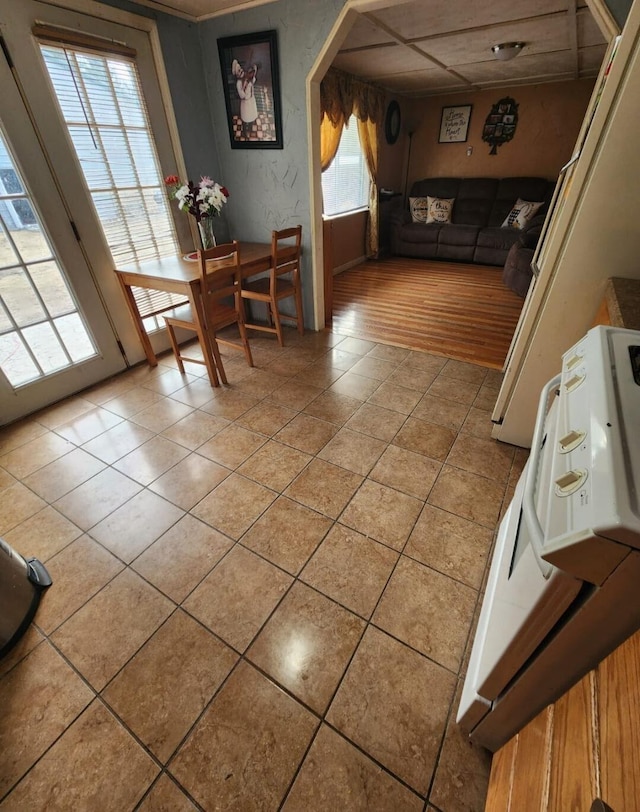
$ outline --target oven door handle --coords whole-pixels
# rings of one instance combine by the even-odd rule
[[[544,534],[537,515],[535,504],[535,490],[547,412],[547,403],[552,390],[560,384],[562,374],[558,374],[543,387],[540,397],[530,456],[528,463],[523,496],[523,514],[529,530],[533,550],[539,563],[545,578],[549,576],[552,569],[551,565],[540,557],[544,542]]]

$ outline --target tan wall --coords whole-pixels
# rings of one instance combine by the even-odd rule
[[[413,111],[420,122],[412,141],[409,183],[425,177],[490,177],[537,176],[554,179],[571,156],[593,87],[594,79],[513,87],[467,94],[449,94],[413,102]],[[484,124],[493,104],[505,96],[511,96],[518,104],[518,123],[514,138],[498,148],[497,156],[489,156],[490,146],[481,139]],[[467,141],[463,143],[438,144],[442,106],[473,104]],[[467,156],[467,148],[472,148],[472,156]],[[412,113],[409,105],[407,116]]]
[[[332,268],[339,268],[354,260],[362,258],[365,254],[365,230],[368,211],[362,211],[351,214],[335,217],[324,222],[329,231],[332,245],[332,253],[333,257]]]

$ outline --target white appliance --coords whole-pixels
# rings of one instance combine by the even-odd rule
[[[609,327],[595,327],[563,356],[562,373],[548,383],[541,395],[530,457],[499,529],[477,631],[462,694],[457,721],[475,742],[495,751],[549,703],[556,699],[640,626],[640,332]]]

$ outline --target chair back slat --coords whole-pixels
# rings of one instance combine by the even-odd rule
[[[276,276],[292,272],[297,273],[299,269],[302,226],[297,226],[290,228],[272,232],[272,248],[271,252],[272,260],[272,267]],[[293,244],[285,241],[294,239]]]
[[[217,301],[237,294],[240,286],[240,275],[241,265],[239,244],[236,240],[231,243],[225,243],[209,249],[198,251],[199,256],[202,284],[202,289],[205,299],[209,298]]]

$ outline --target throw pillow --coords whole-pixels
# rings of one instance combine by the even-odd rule
[[[410,197],[409,201],[410,203],[410,210],[413,223],[427,223],[428,207],[428,199],[424,197]]]
[[[428,196],[427,199],[428,204],[427,223],[451,223],[453,205],[456,198],[448,199],[442,199]]]
[[[509,228],[522,229],[530,219],[532,219],[544,202],[531,202],[518,199],[514,206],[502,225],[503,228]]]

